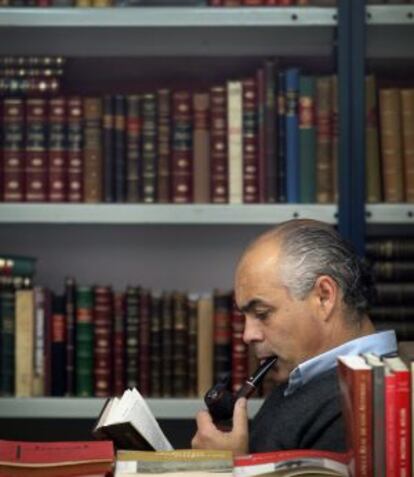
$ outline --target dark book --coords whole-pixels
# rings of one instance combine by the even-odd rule
[[[94,304],[94,295],[92,287],[86,286],[77,286],[76,291],[76,377],[76,395],[80,397],[89,397],[93,396],[94,388],[94,381],[93,377],[94,365],[94,326],[93,322]]]
[[[163,375],[162,360],[163,349],[162,348],[162,296],[157,293],[153,293],[151,298],[152,304],[151,310],[150,331],[150,381],[151,397],[162,397],[162,379]]]
[[[171,121],[172,117],[171,110],[171,93],[169,89],[161,89],[157,91],[157,127],[158,131],[157,136],[158,149],[157,192],[157,203],[167,203],[171,201],[171,140],[172,128]]]
[[[194,121],[193,140],[193,154],[194,172],[193,179],[194,203],[208,203],[210,200],[210,187],[211,183],[210,176],[211,169],[210,162],[210,98],[209,93],[193,93],[193,100]]]
[[[62,371],[66,369],[66,330],[65,303],[64,296],[58,295],[52,295],[51,310],[51,350],[50,354],[51,368],[51,380],[50,387],[52,396],[64,396],[66,391],[66,373]]]
[[[296,203],[300,202],[300,167],[299,144],[299,123],[298,108],[299,86],[299,68],[290,68],[285,71],[286,99],[286,115],[285,119],[286,123],[286,182],[287,202],[292,203]]]
[[[188,344],[189,340],[188,335],[189,331],[188,326],[188,319],[187,300],[185,294],[176,292],[174,293],[172,298],[173,312],[173,344],[172,351],[173,373],[173,397],[183,397],[187,395],[188,383]]]
[[[377,239],[371,240],[366,243],[366,253],[368,257],[375,258],[380,258],[388,260],[409,259],[414,259],[414,239],[408,238],[379,238]]]
[[[286,105],[287,107],[286,99],[286,80],[284,71],[278,71],[278,77],[277,100],[277,143],[279,146],[277,149],[277,201],[281,203],[287,202],[287,178],[286,149],[285,145],[286,143]]]
[[[214,290],[214,328],[213,332],[214,350],[214,355],[213,370],[214,382],[217,382],[227,378],[230,374],[232,365],[231,359],[232,355],[232,309],[231,296],[229,293],[218,290]]]
[[[47,128],[46,122],[47,116],[47,103],[45,98],[27,98],[26,103],[25,145],[25,200],[29,202],[45,202],[47,199]]]
[[[94,291],[93,326],[94,341],[93,354],[93,379],[94,383],[93,388],[95,397],[107,397],[112,396],[113,392],[113,292],[111,286],[95,286]]]
[[[77,96],[71,96],[67,98],[68,116],[67,137],[68,151],[68,202],[82,202],[84,197],[83,182],[83,102],[81,97]]]
[[[15,288],[11,277],[3,278],[0,284],[0,370],[0,396],[11,396],[14,394],[15,364]]]
[[[157,104],[156,95],[152,93],[143,94],[142,103],[142,122],[143,120],[142,132],[142,199],[144,203],[155,203],[157,196],[157,172],[158,168],[157,161]]]
[[[139,377],[138,382],[140,391],[143,396],[149,396],[151,391],[150,384],[151,371],[150,366],[150,354],[151,350],[150,346],[151,332],[151,295],[149,291],[141,288],[140,293],[140,308],[139,312],[140,316],[139,321]]]
[[[173,361],[173,333],[174,317],[172,307],[172,297],[170,293],[163,293],[162,298],[162,307],[161,311],[162,315],[162,335],[161,339],[162,343],[162,389],[163,397],[169,397],[173,395],[173,378],[174,374]]]
[[[375,261],[372,265],[372,271],[377,281],[414,281],[414,261],[384,261]]]
[[[141,137],[142,133],[141,100],[140,95],[127,95],[126,98],[126,198],[127,202],[135,203],[141,200]]]
[[[125,304],[125,335],[126,341],[125,345],[126,373],[126,385],[131,388],[138,386],[139,368],[139,331],[140,305],[140,290],[138,287],[128,286],[126,291]]]
[[[113,96],[105,95],[103,98],[103,125],[102,129],[103,139],[103,186],[104,202],[114,202],[115,198],[115,158],[114,142],[115,120],[114,103]]]
[[[198,354],[197,345],[198,312],[198,295],[194,294],[189,294],[187,297],[187,309],[188,335],[188,345],[187,358],[188,366],[187,397],[196,397],[198,389],[197,388],[198,383],[197,380],[197,358]]]
[[[113,391],[115,396],[121,396],[126,387],[125,372],[126,365],[125,352],[125,345],[126,341],[125,332],[125,293],[114,293],[114,317],[113,340]]]
[[[264,64],[264,86],[265,90],[264,103],[264,123],[265,145],[265,162],[266,192],[265,196],[266,202],[273,203],[277,202],[278,195],[277,190],[277,147],[283,147],[277,143],[277,125],[276,102],[276,86],[277,82],[276,63],[274,59],[267,59]]]
[[[373,306],[370,310],[370,315],[377,323],[380,321],[398,322],[409,321],[414,321],[414,306],[395,306],[391,305],[389,306],[383,305],[385,306]]]
[[[232,351],[231,362],[231,375],[232,381],[231,386],[233,393],[237,393],[244,383],[248,376],[248,349],[243,340],[244,324],[244,316],[233,306],[231,320],[231,347]]]
[[[115,202],[122,203],[126,201],[126,162],[125,155],[126,150],[125,137],[125,122],[126,112],[125,95],[114,95],[114,154],[115,186]]]
[[[76,285],[75,280],[71,277],[65,277],[65,290],[64,294],[65,300],[66,346],[66,394],[69,396],[73,396],[75,392],[75,362],[76,320],[77,316],[76,303]]]
[[[375,305],[387,305],[394,304],[403,305],[414,304],[414,283],[410,282],[390,283],[382,282],[384,283],[376,283],[376,295]]]
[[[263,68],[259,68],[256,73],[257,93],[257,148],[258,170],[258,183],[259,203],[265,203],[266,201],[266,157],[265,153],[266,149],[265,116],[265,83],[264,70]]]

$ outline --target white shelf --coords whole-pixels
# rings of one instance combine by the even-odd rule
[[[331,56],[334,30],[336,25],[336,8],[210,8],[203,7],[139,8],[7,8],[0,9],[0,54],[15,55],[21,54],[30,55],[44,54],[77,57],[139,56],[152,58],[173,55],[204,57],[209,56],[271,55],[284,54],[305,56],[310,55]]]
[[[366,205],[365,209],[366,211],[366,220],[368,224],[414,224],[414,204],[398,203],[396,204],[374,204]]]
[[[248,205],[217,205],[213,204],[199,205],[146,204],[142,205],[132,204],[17,204],[0,203],[0,223],[6,224],[169,224],[173,225],[188,224],[221,224],[225,225],[246,224],[274,224],[294,218],[312,218],[321,220],[331,223],[336,223],[337,206],[333,205],[282,204]]]
[[[20,418],[24,419],[33,418],[69,418],[96,419],[104,405],[105,399],[93,398],[85,398],[44,397],[40,398],[0,398],[0,418]],[[205,405],[202,399],[174,399],[170,398],[160,399],[150,398],[146,400],[157,419],[194,419],[198,410],[205,409]],[[252,416],[256,413],[262,403],[262,399],[250,399],[248,405],[249,415]]]
[[[414,4],[410,5],[384,5],[370,6],[366,7],[366,19],[367,25],[414,25]]]

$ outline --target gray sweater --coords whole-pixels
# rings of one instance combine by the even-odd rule
[[[336,368],[316,377],[292,394],[285,397],[283,393],[286,388],[287,383],[276,387],[267,398],[251,423],[249,448],[249,452],[264,452],[277,450],[300,449],[319,449],[335,451],[346,451],[345,432],[341,409],[341,405]]]

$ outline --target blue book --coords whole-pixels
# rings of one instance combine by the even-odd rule
[[[296,203],[300,202],[300,165],[299,142],[299,126],[298,109],[299,79],[300,77],[298,68],[288,68],[285,73],[286,101],[286,116],[285,120],[286,126],[286,182],[287,186],[286,190],[288,203]]]

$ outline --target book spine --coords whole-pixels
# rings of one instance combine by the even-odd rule
[[[34,287],[34,334],[33,339],[34,343],[33,362],[33,378],[32,395],[36,397],[45,395],[45,371],[46,365],[45,361],[46,353],[46,335],[45,331],[46,327],[46,306],[45,289],[40,287]]]
[[[277,149],[277,184],[276,188],[277,192],[277,199],[279,203],[287,203],[287,176],[286,153],[286,108],[287,104],[286,89],[286,75],[285,71],[278,71],[278,78],[277,101],[277,123],[276,127],[277,131],[277,143],[279,146]]]
[[[24,103],[22,99],[18,98],[5,98],[3,102],[3,177],[4,182],[3,187],[3,198],[5,202],[20,202],[24,200],[24,187],[25,181],[24,158]]]
[[[193,140],[193,154],[194,172],[193,179],[194,203],[208,203],[210,200],[210,172],[211,168],[210,163],[210,131],[209,126],[210,98],[209,93],[194,93],[193,98],[194,123]]]
[[[156,397],[162,397],[162,376],[163,372],[162,367],[162,327],[162,299],[161,295],[153,293],[151,298],[152,304],[151,310],[150,331],[150,382],[151,396]]]
[[[46,149],[47,145],[46,126],[46,100],[42,98],[28,98],[26,101],[26,126],[25,130],[26,134],[25,149],[25,200],[29,202],[44,202],[47,198],[47,156]]]
[[[292,203],[296,203],[300,201],[300,169],[299,146],[298,100],[299,86],[299,70],[296,68],[291,68],[285,71],[286,91],[286,171],[287,193],[287,202]]]
[[[211,110],[211,128],[210,132],[211,136],[210,150],[211,168],[211,203],[228,203],[228,157],[227,153],[228,149],[227,130],[227,100],[225,87],[219,86],[210,88]]]
[[[108,397],[112,395],[113,391],[113,358],[112,354],[113,332],[112,328],[113,306],[113,293],[111,287],[107,286],[94,287],[94,301],[93,320],[94,342],[93,355],[94,395],[97,397]]]
[[[140,298],[140,312],[139,335],[139,387],[140,393],[144,396],[148,396],[151,394],[150,383],[151,379],[150,358],[150,335],[151,331],[150,327],[151,311],[151,295],[148,290],[141,289]]]
[[[187,396],[190,397],[197,397],[197,332],[198,296],[190,294],[187,298],[187,309],[188,331],[188,349],[187,353],[188,357],[188,373]]]
[[[315,165],[316,153],[316,138],[315,105],[315,78],[310,76],[301,76],[299,87],[299,137],[300,159],[300,202],[305,203],[314,203],[316,198],[316,193],[315,189],[316,183],[316,169]]]
[[[231,360],[232,366],[232,390],[234,394],[242,387],[248,375],[248,356],[247,345],[243,342],[244,322],[244,316],[233,307],[231,323],[232,329],[232,356]]]
[[[75,280],[68,276],[65,280],[65,312],[66,334],[66,394],[69,396],[73,396],[75,392],[75,333],[76,311],[76,287]]]
[[[243,94],[242,98],[243,102],[242,108],[243,112],[242,123],[242,128],[243,132],[242,137],[243,173],[243,203],[259,203],[258,164],[258,157],[257,110],[258,106],[257,91],[257,87],[255,78],[248,78],[242,81]]]
[[[110,95],[105,95],[103,98],[103,128],[102,126],[103,134],[103,175],[104,181],[103,185],[104,199],[105,202],[110,203],[115,201],[115,158],[114,139],[115,123],[114,98]]]
[[[172,296],[168,293],[164,293],[162,296],[162,311],[161,309],[162,317],[162,393],[165,398],[173,395],[173,378],[174,374],[173,359],[173,333],[174,317],[172,309]]]
[[[65,97],[57,97],[49,99],[49,112],[48,121],[49,129],[47,150],[48,148],[48,200],[51,202],[63,202],[67,200],[68,196],[68,179],[67,174],[68,170],[67,117],[67,102]]]
[[[126,354],[126,385],[131,388],[138,387],[139,365],[138,357],[139,347],[139,305],[140,293],[139,288],[130,286],[126,291],[126,317],[125,328],[126,346],[125,350]]]
[[[401,110],[399,90],[395,89],[380,89],[379,93],[380,111],[381,137],[381,148],[384,188],[384,196],[385,202],[392,202],[396,203],[404,201],[404,189],[403,166],[402,148],[401,127]]]
[[[214,382],[220,381],[228,377],[228,376],[231,371],[231,363],[232,345],[231,341],[232,337],[230,297],[228,293],[224,293],[216,290],[214,293],[214,335],[213,339],[214,343]]]
[[[126,200],[131,203],[140,202],[141,198],[141,147],[142,123],[140,99],[140,95],[127,95],[126,98]]]
[[[397,460],[396,447],[396,418],[397,414],[396,409],[396,397],[395,393],[396,377],[390,372],[386,371],[385,382],[385,402],[386,406],[385,419],[385,429],[386,435],[385,444],[386,466],[386,473],[387,477],[396,477],[396,464]]]
[[[59,295],[53,295],[52,298],[51,325],[51,352],[50,356],[51,366],[51,382],[50,384],[52,396],[64,396],[66,389],[66,373],[61,371],[66,369],[66,330],[64,297]]]
[[[94,319],[94,293],[91,287],[84,286],[76,288],[76,381],[76,396],[81,397],[89,397],[93,396],[94,386],[93,374],[94,364],[94,327],[93,323]]]
[[[84,117],[85,121],[84,126],[84,141],[83,160],[84,164],[83,179],[84,201],[88,203],[97,203],[102,202],[103,195],[102,192],[102,177],[103,173],[102,154],[102,131],[101,127],[102,117],[102,103],[101,98],[95,97],[88,97],[83,100]]]
[[[242,144],[242,84],[240,80],[227,82],[227,103],[228,147],[229,175],[229,202],[238,204],[242,203],[243,189],[243,172],[242,155],[243,151]]]
[[[208,294],[207,296],[202,296],[198,301],[197,320],[198,318],[197,333],[197,363],[198,397],[204,397],[205,393],[212,387],[213,383],[213,298]]]
[[[264,123],[265,145],[265,156],[266,198],[266,202],[273,203],[277,202],[278,193],[277,192],[277,146],[282,147],[276,143],[277,135],[276,92],[276,64],[274,60],[266,60],[264,64],[264,85],[265,91],[264,102]]]
[[[115,202],[122,203],[126,201],[126,170],[125,153],[126,149],[125,140],[125,118],[126,114],[125,97],[124,95],[114,95],[114,159],[115,163],[114,167],[115,171]]]
[[[156,187],[157,185],[157,104],[156,95],[151,93],[143,95],[142,110],[143,123],[142,142],[142,194],[143,202],[148,203],[156,203],[157,193]]]
[[[157,118],[158,136],[157,134],[158,158],[157,185],[157,191],[158,203],[169,203],[171,200],[171,183],[170,179],[171,163],[171,136],[172,132],[171,121],[171,92],[167,89],[160,89],[157,94],[157,101],[158,105],[157,112]]]
[[[338,79],[337,75],[332,75],[331,78],[332,83],[332,87],[331,91],[332,95],[331,102],[332,100],[332,114],[331,118],[332,126],[331,134],[332,138],[332,148],[331,152],[332,156],[331,160],[332,166],[332,199],[334,203],[338,203],[339,199],[339,181],[338,177],[339,169],[338,171],[339,163],[339,109],[338,86]]]
[[[193,144],[192,99],[191,94],[187,91],[177,91],[173,93],[172,101],[173,105],[172,112],[173,123],[172,132],[172,203],[189,203],[193,202]]]
[[[411,415],[410,392],[410,374],[408,370],[394,372],[396,376],[395,389],[395,396],[396,404],[395,408],[396,412],[396,436],[395,440],[397,464],[396,464],[397,475],[402,476],[411,476]]]
[[[412,203],[414,202],[414,89],[402,89],[400,92],[401,102],[402,124],[403,148],[404,180],[405,178],[405,198],[407,202]]]
[[[172,357],[173,365],[173,397],[181,397],[186,396],[187,392],[188,368],[188,326],[187,303],[186,296],[181,293],[173,293],[173,351]]]
[[[126,365],[125,354],[125,344],[126,340],[125,333],[125,294],[121,293],[114,293],[114,308],[113,353],[113,384],[114,382],[113,390],[115,396],[121,396],[125,389],[125,369]]]
[[[84,197],[83,184],[83,102],[81,97],[73,96],[68,98],[68,133],[67,137],[68,143],[68,202],[82,202]]]
[[[259,67],[256,74],[257,92],[257,146],[258,168],[258,183],[259,203],[265,203],[267,195],[266,174],[266,143],[265,120],[265,84],[264,69]],[[280,123],[278,120],[278,126]]]
[[[0,336],[1,340],[0,353],[0,396],[10,396],[14,394],[15,374],[15,291],[11,281],[9,284],[0,284]]]

